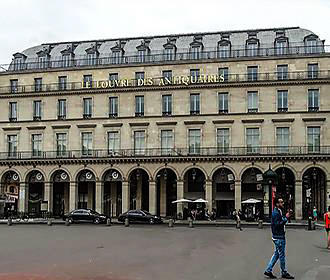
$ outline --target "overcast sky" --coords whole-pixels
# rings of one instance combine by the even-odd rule
[[[322,39],[326,39],[326,44],[330,44],[330,0],[207,0],[96,0],[0,0],[1,6],[0,24],[1,28],[0,37],[1,46],[0,57],[0,64],[10,63],[13,53],[20,52],[29,47],[51,42],[87,40],[149,35],[162,35],[178,33],[203,32],[297,26],[313,31]]]

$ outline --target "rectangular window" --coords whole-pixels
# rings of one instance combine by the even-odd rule
[[[248,94],[248,112],[251,113],[257,113],[258,111],[258,92],[253,91],[249,91]]]
[[[41,100],[37,100],[33,102],[33,120],[39,121],[40,119],[41,121],[42,113],[42,104]]]
[[[66,120],[66,100],[64,99],[59,99],[58,102],[58,119],[64,120],[65,118]]]
[[[141,79],[139,80],[143,80],[145,77],[145,72],[136,72],[135,75],[135,79],[137,80]]]
[[[109,97],[109,117],[117,117],[118,115],[118,97]]]
[[[314,39],[307,39],[305,43],[306,45],[306,53],[310,54],[317,53],[317,41]]]
[[[188,142],[189,140],[189,154],[198,154],[200,153],[201,143],[201,130],[199,129],[189,129]]]
[[[93,83],[92,75],[83,75],[83,86],[88,88],[91,87],[92,87],[92,83]]]
[[[58,89],[61,90],[66,90],[67,88],[67,76],[59,76],[58,79]]]
[[[218,73],[219,77],[223,77],[224,82],[228,82],[229,78],[229,68],[227,67],[223,67],[225,68],[220,68],[218,69]]]
[[[247,153],[258,153],[260,148],[260,141],[259,128],[247,128],[246,131],[246,137]]]
[[[145,131],[135,131],[134,134],[134,151],[136,155],[143,155],[145,152]]]
[[[290,142],[289,128],[287,127],[277,127],[276,130],[276,138],[277,152],[280,153],[288,153],[289,151],[289,140]]]
[[[92,117],[92,98],[84,98],[83,101],[83,117],[84,119],[88,119]]]
[[[217,130],[217,150],[219,154],[228,153],[229,149],[229,128],[220,128],[218,129]]]
[[[308,152],[320,152],[320,127],[309,127],[307,128],[308,140]]]
[[[113,64],[118,64],[122,63],[122,52],[120,51],[114,51],[112,52],[112,56],[111,60]]]
[[[283,55],[287,54],[287,41],[276,41],[275,46],[275,54],[278,55]]]
[[[317,79],[319,75],[318,76],[319,72],[318,65],[317,63],[313,64],[308,64],[308,78],[311,79]]]
[[[111,81],[115,81],[119,80],[119,74],[117,73],[110,73],[109,76],[109,80]]]
[[[9,105],[9,121],[12,122],[16,122],[17,120],[17,102],[10,102]]]
[[[200,94],[190,94],[190,114],[192,115],[196,115],[200,114]]]
[[[138,62],[146,62],[147,60],[147,55],[146,57],[147,51],[146,49],[141,49],[143,50],[138,50]]]
[[[220,93],[218,94],[219,104],[219,111],[220,115],[222,113],[228,113],[228,93]]]
[[[161,154],[164,155],[168,155],[172,153],[174,146],[173,131],[171,130],[162,130],[161,133]]]
[[[250,81],[257,81],[258,79],[258,66],[248,66],[247,69],[247,80]]]
[[[172,95],[162,95],[162,112],[163,116],[168,116],[172,114]]]
[[[92,132],[83,132],[82,135],[82,155],[87,156],[88,156],[92,155],[93,139]]]
[[[313,112],[319,111],[320,98],[319,97],[319,90],[317,89],[309,89],[308,92],[308,111]]]
[[[62,157],[62,156],[66,156],[67,150],[67,134],[65,133],[57,133],[56,136],[56,150],[57,156]]]
[[[277,104],[278,112],[287,112],[288,110],[288,91],[286,90],[278,90],[277,95]]]
[[[277,79],[280,80],[287,80],[288,78],[288,65],[278,65],[277,68]]]
[[[144,116],[144,96],[136,96],[135,99],[135,116],[140,117],[140,116]]]
[[[34,79],[35,91],[38,92],[42,91],[42,78],[36,78]]]
[[[218,55],[219,58],[226,58],[230,57],[230,44],[225,44],[227,45],[219,45],[218,52],[219,52]]]
[[[190,77],[193,79],[191,80],[197,82],[198,79],[200,75],[200,69],[191,69],[190,72]]]
[[[171,84],[172,80],[172,70],[166,70],[162,71],[162,77],[164,81],[164,84]]]
[[[10,82],[10,89],[11,93],[17,93],[18,91],[18,79],[11,79]]]
[[[71,65],[71,54],[66,54],[62,56],[62,67],[70,67]]]
[[[46,56],[41,56],[39,57],[38,58],[39,68],[44,69],[42,68],[47,68],[48,66],[48,57]]]
[[[117,154],[119,152],[120,146],[119,132],[117,131],[111,131],[113,132],[108,132],[108,154],[113,155],[113,154]]]
[[[40,134],[32,134],[31,140],[32,144],[32,156],[35,157],[40,157],[42,152],[42,135]]]
[[[17,135],[8,135],[7,137],[8,153],[8,157],[16,158],[17,156]]]

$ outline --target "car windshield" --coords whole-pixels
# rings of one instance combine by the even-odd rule
[[[98,215],[99,215],[99,213],[93,210],[89,210],[91,214]]]
[[[152,214],[144,210],[142,210],[140,211],[147,215],[151,215]]]

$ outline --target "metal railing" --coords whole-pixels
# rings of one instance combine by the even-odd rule
[[[96,158],[129,158],[134,157],[138,158],[149,157],[180,157],[203,156],[283,156],[288,155],[292,156],[311,155],[330,155],[330,146],[261,146],[259,147],[207,147],[190,149],[186,148],[160,149],[162,148],[136,149],[120,149],[111,151],[102,149],[82,151],[80,150],[58,151],[47,151],[35,153],[31,151],[13,152],[0,152],[0,160],[20,160],[43,159],[73,159]]]
[[[38,70],[42,70],[62,68],[90,67],[129,64],[155,63],[164,62],[187,61],[194,61],[214,59],[225,60],[236,58],[249,58],[279,56],[296,56],[322,54],[330,52],[330,46],[321,44],[314,46],[309,46],[301,45],[284,48],[266,47],[267,48],[249,49],[243,46],[231,47],[231,50],[223,50],[215,48],[205,48],[201,51],[197,52],[192,52],[188,49],[181,52],[175,52],[170,55],[166,54],[163,50],[159,50],[151,51],[142,56],[135,53],[129,53],[121,54],[120,56],[109,53],[97,58],[87,58],[87,55],[77,56],[69,60],[59,57],[52,57],[49,61],[34,59],[35,60],[29,59],[29,61],[15,63],[14,59],[11,64],[4,64],[0,65],[0,71],[15,71]]]
[[[280,82],[302,80],[319,80],[330,79],[330,70],[320,70],[314,78],[310,78],[310,72],[306,71],[296,71],[287,73],[287,78],[285,79],[277,72],[258,73],[256,79],[252,81],[248,78],[248,74],[228,74],[223,82],[212,79],[208,80],[201,75],[199,79],[184,76],[184,80],[177,79],[179,77],[172,78],[171,83],[169,83],[165,86],[197,84],[205,84],[205,80],[207,80],[207,84],[228,84],[244,82],[249,83],[276,81]],[[82,82],[68,82],[64,89],[62,83],[41,84],[36,90],[36,85],[19,85],[14,87],[10,86],[0,87],[0,94],[10,93],[15,94],[23,93],[63,91],[82,90],[86,89]],[[141,81],[135,79],[131,79],[122,86],[121,87],[120,82],[116,84],[112,81],[105,80],[103,81],[92,81],[87,89],[100,89],[104,88],[101,84],[108,84],[107,88],[123,87],[127,88],[141,87]],[[162,85],[163,77],[152,78],[152,85]],[[145,85],[145,87],[149,87],[151,85]],[[212,77],[212,74],[208,75]]]

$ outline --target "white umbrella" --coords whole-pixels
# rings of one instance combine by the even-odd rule
[[[201,198],[195,200],[192,202],[197,203],[208,203],[208,201]]]
[[[242,204],[254,204],[259,203],[262,201],[255,199],[251,198],[249,199],[248,199],[244,201],[242,201]]]
[[[181,199],[177,200],[171,202],[173,203],[181,203],[190,202],[194,202],[192,200],[186,199],[182,198],[184,199]]]

